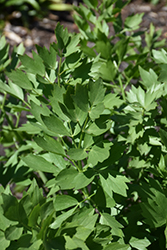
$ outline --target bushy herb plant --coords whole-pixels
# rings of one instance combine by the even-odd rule
[[[163,49],[156,50],[164,43],[156,41],[160,34],[154,32],[154,28],[151,24],[149,32],[145,32],[145,45],[143,45],[141,35],[138,29],[143,16],[139,14],[129,17],[123,22],[121,18],[121,10],[124,6],[124,1],[103,1],[99,6],[97,0],[85,1],[85,4],[76,9],[75,21],[80,29],[80,34],[71,34],[58,23],[55,30],[57,42],[50,45],[50,50],[36,45],[36,52],[32,51],[32,58],[24,54],[24,49],[22,45],[14,49],[12,56],[8,56],[9,47],[3,36],[0,41],[0,68],[1,78],[0,82],[1,98],[0,138],[5,152],[1,157],[0,167],[0,193],[0,241],[1,249],[13,250],[32,249],[57,249],[61,250],[83,249],[112,250],[122,249],[126,250],[135,249],[166,249],[167,241],[166,219],[167,215],[167,172],[166,168],[167,138],[167,103],[166,99],[167,93],[166,83],[167,79],[167,52]],[[112,23],[114,30],[114,35],[110,33],[109,28]],[[27,119],[22,122],[22,113]]]

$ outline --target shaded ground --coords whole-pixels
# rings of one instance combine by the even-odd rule
[[[32,50],[35,50],[35,44],[49,48],[50,43],[55,42],[55,38],[54,31],[57,22],[59,21],[66,27],[67,27],[70,32],[78,32],[77,26],[73,23],[73,19],[71,15],[67,13],[62,13],[58,15],[50,13],[47,17],[42,20],[37,20],[31,24],[32,28],[29,30],[19,25],[16,16],[11,20],[13,24],[7,22],[5,28],[3,32],[9,42],[12,46],[17,45],[21,42],[23,42],[26,49],[26,53],[30,55]],[[135,13],[140,13],[144,12],[143,21],[141,27],[142,30],[147,30],[152,22],[156,29],[162,29],[162,38],[167,38],[167,27],[166,23],[167,17],[167,2],[164,0],[159,4],[155,6],[142,0],[135,0],[127,6],[122,10],[122,15],[124,20],[128,16]]]

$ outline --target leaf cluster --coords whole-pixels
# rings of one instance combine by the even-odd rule
[[[32,51],[32,57],[25,55],[23,46],[15,47],[11,59],[8,55],[9,48],[3,36],[0,41],[0,67],[1,77],[0,84],[1,98],[0,139],[5,152],[0,158],[1,174],[0,181],[1,185],[0,208],[0,236],[3,249],[84,249],[99,249],[103,250],[112,249],[166,249],[167,187],[166,157],[167,153],[167,121],[166,116],[167,104],[166,100],[167,90],[166,85],[167,77],[166,73],[167,55],[165,49],[156,49],[165,43],[157,40],[160,34],[150,24],[150,30],[142,34],[138,31],[143,14],[132,15],[122,22],[121,11],[126,3],[122,1],[105,0],[100,3],[95,0],[85,1],[85,5],[76,8],[75,20],[80,30],[80,34],[71,34],[58,23],[55,30],[57,42],[50,45],[50,49],[36,45],[36,52]],[[143,45],[141,35],[144,35],[145,45]],[[110,31],[111,24],[114,31],[111,36]],[[23,113],[26,119],[22,120]]]

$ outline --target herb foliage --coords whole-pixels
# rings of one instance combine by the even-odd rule
[[[75,21],[80,30],[80,34],[71,34],[58,23],[55,30],[57,42],[50,45],[49,51],[44,47],[36,46],[37,52],[32,52],[32,59],[23,53],[25,48],[21,45],[14,49],[10,59],[8,55],[9,47],[3,36],[0,41],[0,66],[1,114],[0,123],[1,143],[5,150],[5,155],[0,157],[1,162],[0,197],[0,234],[1,248],[9,250],[16,249],[84,249],[101,249],[105,250],[112,249],[166,249],[167,185],[166,155],[167,151],[167,121],[166,117],[167,103],[166,73],[167,55],[165,49],[155,49],[164,45],[164,41],[156,41],[160,35],[150,24],[150,30],[142,34],[139,30],[143,14],[132,15],[122,22],[121,11],[126,2],[106,0],[99,5],[97,0],[85,1],[85,5],[76,8]],[[21,115],[26,112],[27,122],[21,123]],[[111,23],[114,30],[114,35],[110,35],[110,29]],[[144,35],[145,43],[143,47],[141,35]],[[9,188],[13,185],[12,192]]]

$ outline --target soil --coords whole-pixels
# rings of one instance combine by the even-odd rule
[[[68,28],[69,32],[78,32],[78,27],[73,23],[72,13],[64,12],[52,12],[46,17],[40,20],[37,19],[30,24],[30,29],[23,27],[19,22],[19,17],[18,13],[14,13],[10,21],[6,23],[3,33],[6,37],[8,41],[12,46],[20,44],[22,41],[26,49],[26,54],[31,55],[31,50],[35,50],[35,44],[38,44],[40,46],[44,46],[49,49],[49,44],[56,41],[54,32],[56,25],[58,21],[66,27]],[[156,30],[162,29],[161,39],[167,38],[167,27],[166,23],[167,17],[167,2],[162,0],[155,6],[150,3],[143,0],[134,0],[123,9],[122,12],[123,19],[130,15],[137,13],[144,13],[143,20],[140,29],[143,30],[148,30],[151,23],[155,26]]]

